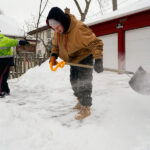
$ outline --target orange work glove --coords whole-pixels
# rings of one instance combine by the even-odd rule
[[[58,61],[57,63],[56,58],[55,56],[51,56],[49,62],[52,63],[52,66],[57,65]]]

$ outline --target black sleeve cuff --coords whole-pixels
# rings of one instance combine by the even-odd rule
[[[51,56],[55,56],[57,60],[58,56],[58,55],[54,53],[52,53]]]

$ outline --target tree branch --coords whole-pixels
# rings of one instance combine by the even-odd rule
[[[78,0],[74,0],[75,3],[81,15],[83,14],[83,13],[78,2],[76,1]]]
[[[41,15],[42,15],[47,5],[48,1],[49,0],[47,0],[44,6],[42,12],[41,10]]]
[[[84,21],[86,16],[88,12],[91,1],[92,0],[87,1],[89,0],[85,0],[86,6],[84,12],[82,12],[81,8],[77,0],[74,0],[75,3],[78,9],[81,16],[81,21]]]
[[[46,50],[46,51],[48,55],[49,51],[48,45],[46,45],[44,41],[40,36],[39,38],[42,42],[42,43]]]
[[[37,46],[38,32],[39,25],[41,17],[47,5],[48,1],[49,0],[46,0],[46,2],[42,10],[42,6],[43,0],[40,0],[39,13],[37,22],[36,27],[36,48]]]
[[[39,11],[39,19],[41,15],[41,9],[43,0],[40,0],[40,4]]]
[[[85,13],[84,18],[85,19],[86,14],[87,16],[88,11],[91,1],[92,0],[89,0],[89,2],[86,0],[85,0],[86,2],[86,7],[84,11],[84,15]]]

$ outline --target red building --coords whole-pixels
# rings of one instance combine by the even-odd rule
[[[93,30],[97,37],[100,37],[104,42],[104,67],[114,69],[123,69],[131,71],[135,71],[139,66],[143,66],[146,70],[150,71],[150,1],[145,1],[145,4],[141,1],[140,1],[135,5],[137,6],[129,6],[128,8],[114,12],[113,11],[111,15],[103,16],[102,18],[97,21],[93,21],[92,23],[88,24],[92,30]]]

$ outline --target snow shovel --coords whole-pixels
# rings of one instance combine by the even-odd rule
[[[127,75],[131,74],[133,75],[129,81],[129,84],[132,89],[137,92],[141,94],[148,95],[150,95],[150,73],[148,73],[140,66],[136,72],[134,74],[134,72],[119,70],[115,70],[115,69],[112,71],[118,71],[120,73],[129,74]],[[93,66],[86,65],[80,64],[66,63],[66,64],[74,66],[84,67],[85,68],[89,68],[93,69]],[[104,69],[104,70],[109,71],[109,69],[105,68]]]
[[[148,95],[150,95],[150,73],[148,73],[140,66],[133,76],[132,77],[129,82],[130,87],[137,92],[141,94]]]
[[[150,73],[148,73],[140,66],[136,72],[135,73],[133,72],[121,70],[110,69],[106,68],[104,70],[108,71],[112,71],[121,73],[129,75],[130,74],[132,74],[133,75],[129,81],[129,84],[132,89],[137,92],[141,94],[148,95],[150,95]]]
[[[129,74],[133,74],[133,75],[130,80],[129,83],[130,87],[135,91],[141,94],[148,95],[150,95],[150,73],[148,73],[140,66],[136,72],[135,73],[133,72],[121,70],[117,70],[113,69],[104,68],[104,70],[109,71],[113,71],[126,74],[129,75]],[[65,64],[73,66],[76,66],[85,68],[89,68],[93,69],[94,67],[89,65],[79,64],[69,63],[67,62],[63,63],[65,62],[61,62],[59,67],[63,68]],[[51,70],[54,71],[56,70],[53,70],[52,69],[53,69],[51,65],[51,69]],[[57,68],[53,68],[55,69]]]

